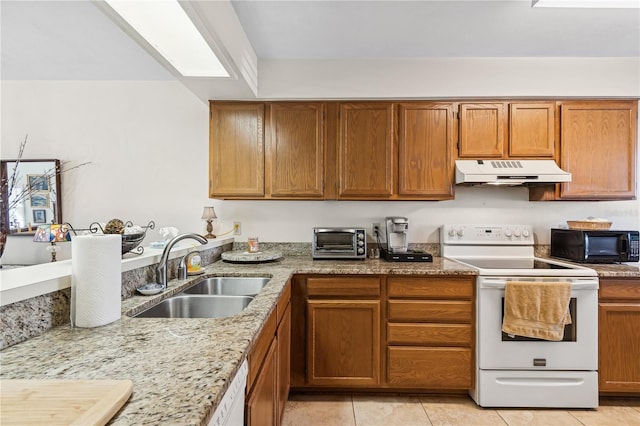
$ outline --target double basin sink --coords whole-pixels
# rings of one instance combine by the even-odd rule
[[[270,277],[210,277],[196,282],[181,293],[166,299],[135,315],[136,318],[220,318],[232,316],[246,308],[253,299],[269,281]]]

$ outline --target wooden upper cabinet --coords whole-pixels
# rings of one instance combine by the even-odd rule
[[[506,137],[506,109],[504,103],[461,103],[459,109],[459,145],[458,158],[499,158],[503,157]]]
[[[520,103],[508,103],[508,116],[506,103],[460,103],[460,137],[458,158],[553,158],[555,154],[555,102],[538,102]]]
[[[454,108],[452,103],[399,103],[398,108],[399,123],[398,146],[398,194],[400,198],[441,199],[453,199],[453,149],[455,137],[454,122]]]
[[[509,106],[509,136],[508,151],[509,157],[520,157],[553,158],[555,154],[555,102],[541,102],[539,103],[511,103]]]
[[[210,102],[210,122],[209,197],[214,198],[231,198],[264,197],[264,103],[226,103]]]
[[[560,167],[572,174],[572,182],[560,184],[559,199],[631,199],[635,198],[637,133],[638,105],[636,101],[591,101],[589,102],[566,102],[561,105],[560,128],[561,142]]]
[[[324,156],[324,105],[320,103],[271,103],[269,107],[269,132],[266,167],[267,184],[267,193],[273,198],[323,198]]]
[[[388,198],[393,194],[394,180],[394,105],[390,102],[386,103],[365,102],[361,103],[341,103],[339,107],[339,132],[337,153],[338,169],[338,199],[365,199]]]

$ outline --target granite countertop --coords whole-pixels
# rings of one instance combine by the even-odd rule
[[[640,267],[636,264],[632,265],[628,263],[624,263],[620,264],[580,264],[582,265],[595,270],[600,278],[640,278]]]
[[[449,260],[436,257],[432,263],[389,263],[383,260],[347,261],[314,261],[308,256],[288,256],[278,262],[261,264],[233,264],[219,261],[205,268],[205,275],[185,280],[171,280],[168,291],[156,296],[135,296],[122,302],[123,315],[120,320],[105,326],[89,329],[73,328],[69,325],[60,326],[40,336],[0,351],[1,379],[130,379],[134,383],[132,396],[110,423],[118,425],[147,424],[206,424],[260,331],[264,322],[275,305],[285,284],[292,274],[391,274],[476,275],[475,271]],[[131,318],[125,314],[136,313],[164,298],[181,291],[190,283],[203,277],[216,275],[239,276],[272,276],[271,280],[244,311],[232,317],[219,319],[169,319]]]

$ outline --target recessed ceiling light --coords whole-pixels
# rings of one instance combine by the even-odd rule
[[[186,77],[229,77],[229,74],[179,3],[175,0],[135,1],[129,0],[104,0],[108,5],[118,14],[142,37],[155,49],[181,74]]]
[[[640,8],[640,0],[533,0],[532,7],[547,7],[570,8]]]

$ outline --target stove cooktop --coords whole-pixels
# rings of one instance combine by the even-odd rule
[[[594,270],[585,267],[557,261],[533,257],[510,258],[506,257],[463,257],[451,256],[450,259],[467,265],[476,268],[481,276],[528,276],[563,277],[568,276],[583,277],[598,276]]]
[[[548,262],[534,258],[474,258],[455,258],[459,261],[481,269],[529,269],[533,270],[548,269],[576,269],[568,265],[562,265]]]

